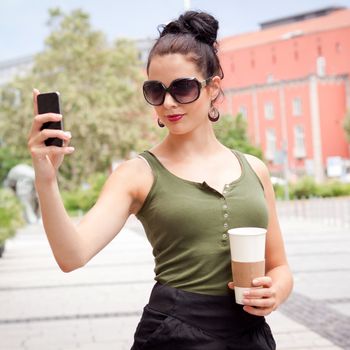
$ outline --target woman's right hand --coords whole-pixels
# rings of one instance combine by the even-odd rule
[[[71,137],[70,132],[60,130],[46,129],[41,130],[43,123],[51,121],[58,121],[62,119],[61,115],[52,113],[38,114],[37,101],[37,97],[40,92],[34,88],[33,93],[34,112],[35,116],[32,125],[28,140],[28,146],[32,159],[37,181],[51,181],[56,179],[56,175],[59,167],[62,163],[65,155],[70,154],[74,152],[74,147],[68,147]],[[63,140],[63,147],[51,146],[46,146],[45,143],[46,138],[56,137]]]

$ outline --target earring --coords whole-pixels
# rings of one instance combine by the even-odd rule
[[[157,122],[159,127],[162,128],[165,126],[164,124],[160,122],[159,118],[158,117]]]
[[[220,116],[220,114],[217,108],[213,105],[211,105],[211,106],[208,113],[208,117],[211,122],[217,122]]]

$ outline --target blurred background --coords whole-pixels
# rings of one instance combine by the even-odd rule
[[[192,0],[159,1],[55,0],[2,0],[0,4],[0,257],[0,305],[0,330],[8,341],[3,349],[76,349],[105,349],[113,344],[119,349],[128,348],[133,330],[152,283],[152,256],[139,223],[132,217],[125,229],[131,232],[132,239],[121,238],[121,248],[112,245],[83,272],[75,272],[68,277],[58,272],[44,237],[34,185],[34,175],[26,143],[32,120],[32,88],[45,92],[60,90],[65,129],[71,131],[76,152],[64,160],[59,176],[64,203],[72,218],[78,219],[94,204],[106,178],[123,161],[150,147],[162,137],[165,131],[158,128],[152,109],[144,102],[141,87],[146,78],[145,67],[148,53],[158,35],[157,26],[168,22],[187,9],[208,11],[219,20],[219,53],[225,76],[223,83],[224,97],[219,106],[222,117],[214,127],[218,138],[227,146],[258,156],[268,165],[275,190],[280,218],[296,279],[296,295],[274,321],[281,349],[348,349],[350,345],[343,334],[349,331],[350,301],[345,290],[349,285],[350,241],[350,1],[311,0],[306,2],[267,0],[226,1]],[[315,284],[327,294],[310,288],[310,276],[343,283],[333,303],[324,286]],[[318,318],[301,317],[297,310],[308,312],[307,304],[328,309],[328,320],[337,330],[316,322]],[[118,343],[107,323],[118,320],[122,342]],[[112,291],[122,294],[130,308],[113,304]],[[144,257],[139,265],[123,250],[135,244],[138,248],[132,254]],[[54,330],[58,324],[68,335],[61,343]],[[139,280],[128,277],[144,275],[141,291],[135,287]],[[61,290],[65,296],[53,307],[60,295]],[[102,294],[96,290],[92,286],[104,288]],[[93,303],[97,293],[101,304]],[[80,329],[87,338],[79,338]],[[293,333],[294,341],[285,340]],[[27,296],[28,303],[18,302]],[[66,303],[72,307],[64,311]]]

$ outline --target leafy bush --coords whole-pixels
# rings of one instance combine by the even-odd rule
[[[107,177],[106,174],[98,173],[91,176],[83,188],[80,188],[74,191],[64,192],[62,194],[63,199],[65,207],[71,215],[75,215],[81,212],[86,212],[95,204]]]
[[[317,196],[322,197],[334,197],[341,196],[350,195],[350,184],[344,183],[337,181],[330,181],[330,182],[319,185],[318,184],[317,192]]]
[[[8,189],[0,189],[0,246],[4,245],[5,240],[13,236],[18,228],[22,226],[24,223],[22,206],[12,191]]]
[[[331,197],[346,196],[350,195],[350,184],[341,182],[336,180],[330,180],[325,182],[321,184],[317,184],[312,177],[304,177],[294,184],[289,184],[289,193],[291,199],[297,199],[315,197]],[[283,186],[279,185],[274,185],[275,194],[277,199],[284,199],[284,190]]]
[[[309,198],[316,195],[317,193],[317,186],[313,178],[311,177],[302,177],[297,183],[292,185],[291,190],[292,197],[300,199],[301,198]]]
[[[283,185],[278,184],[274,184],[273,186],[275,194],[275,197],[278,199],[284,199],[285,197],[285,190]]]

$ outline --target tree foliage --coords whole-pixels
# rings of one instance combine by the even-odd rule
[[[245,119],[242,114],[238,114],[234,117],[231,115],[225,115],[220,118],[219,122],[215,124],[214,129],[216,135],[220,142],[229,148],[233,149],[249,154],[256,156],[261,159],[263,159],[263,153],[261,149],[251,144],[248,137],[247,128],[247,123]]]
[[[19,158],[28,158],[27,139],[33,117],[31,93],[33,87],[38,88],[41,92],[60,91],[65,130],[71,131],[73,137],[71,143],[76,149],[73,155],[66,157],[61,169],[61,179],[66,188],[82,183],[85,177],[92,173],[106,170],[113,159],[127,158],[131,151],[140,151],[149,146],[156,134],[153,128],[152,113],[143,100],[141,86],[144,79],[144,70],[139,58],[139,54],[134,44],[126,39],[121,39],[112,44],[108,43],[103,33],[92,29],[88,15],[79,9],[65,15],[58,8],[50,11],[49,25],[52,33],[47,37],[44,50],[36,56],[32,70],[25,77],[19,77],[1,89],[0,126],[0,139],[5,147]]]
[[[344,119],[343,127],[345,132],[346,137],[349,143],[350,143],[350,109],[346,114],[345,118]]]

